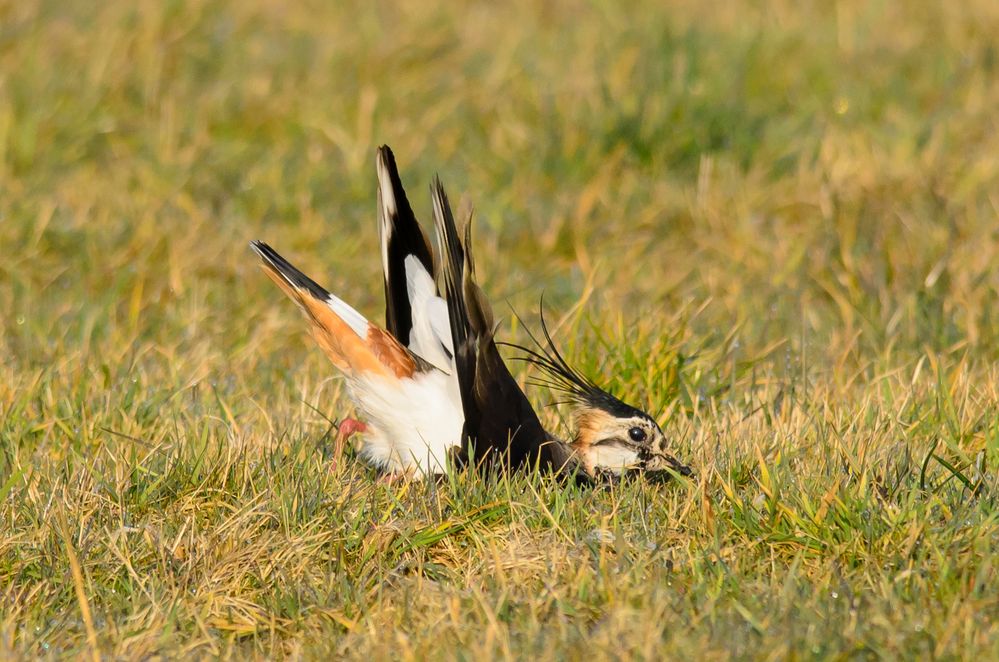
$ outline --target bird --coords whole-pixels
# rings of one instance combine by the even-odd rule
[[[535,348],[513,345],[545,376],[535,381],[565,394],[573,407],[574,431],[566,441],[547,431],[501,355],[495,338],[498,327],[486,297],[476,282],[471,246],[471,211],[463,221],[463,241],[441,181],[435,176],[431,186],[432,214],[440,252],[439,262],[408,200],[392,150],[382,145],[376,152],[377,212],[385,296],[385,327],[380,327],[296,268],[269,245],[256,239],[250,243],[267,275],[298,305],[308,320],[315,341],[345,378],[349,393],[365,422],[350,422],[349,429],[360,433],[359,457],[387,475],[439,476],[446,473],[449,465],[506,470],[534,468],[585,483],[618,479],[635,473],[657,479],[692,475],[692,470],[669,453],[669,441],[653,417],[619,399],[571,367],[557,349],[542,315],[543,343],[532,335]]]

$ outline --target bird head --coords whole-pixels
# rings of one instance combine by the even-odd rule
[[[580,457],[588,472],[592,475],[604,473],[618,476],[631,471],[651,472],[672,470],[681,475],[687,476],[692,475],[691,469],[677,460],[669,451],[669,442],[661,428],[650,415],[623,402],[603,390],[598,402],[574,402],[573,415],[575,431],[571,445]]]
[[[641,472],[666,477],[674,473],[685,476],[694,474],[690,468],[677,460],[670,452],[670,442],[654,418],[647,413],[619,399],[570,366],[555,346],[542,313],[541,322],[544,344],[532,335],[537,350],[519,346],[526,354],[523,359],[539,368],[544,375],[532,381],[537,385],[542,385],[562,394],[571,407],[575,431],[570,444],[586,471],[592,476],[620,477],[630,472]]]

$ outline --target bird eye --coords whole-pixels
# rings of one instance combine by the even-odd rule
[[[644,429],[637,427],[631,427],[628,432],[629,436],[633,441],[638,442],[642,442],[647,439],[647,435]]]

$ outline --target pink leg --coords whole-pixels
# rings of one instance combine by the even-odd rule
[[[353,418],[345,418],[338,424],[338,431],[334,441],[334,445],[333,460],[331,464],[331,472],[336,469],[343,452],[344,446],[352,435],[367,432],[367,425],[363,422]]]
[[[363,422],[359,420],[351,418],[345,418],[340,423],[338,429],[338,438],[344,440],[348,439],[352,435],[356,433],[363,433],[367,432],[367,425]]]

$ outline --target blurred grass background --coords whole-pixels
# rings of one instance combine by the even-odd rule
[[[992,657],[999,653],[996,591],[999,322],[992,310],[999,288],[999,6],[992,2],[724,2],[298,3],[270,1],[0,2],[0,651],[10,656],[453,657]],[[298,314],[258,272],[246,241],[261,238],[373,319],[381,320],[382,299],[374,213],[374,148],[384,142],[395,149],[417,213],[429,221],[428,182],[438,172],[454,197],[467,193],[476,205],[478,274],[500,315],[511,306],[533,325],[542,292],[568,354],[593,377],[655,412],[699,476],[683,485],[577,492],[534,478],[387,487],[348,458],[331,458],[332,422],[351,411],[330,365],[307,341]],[[523,330],[508,320],[500,334],[523,341]]]

